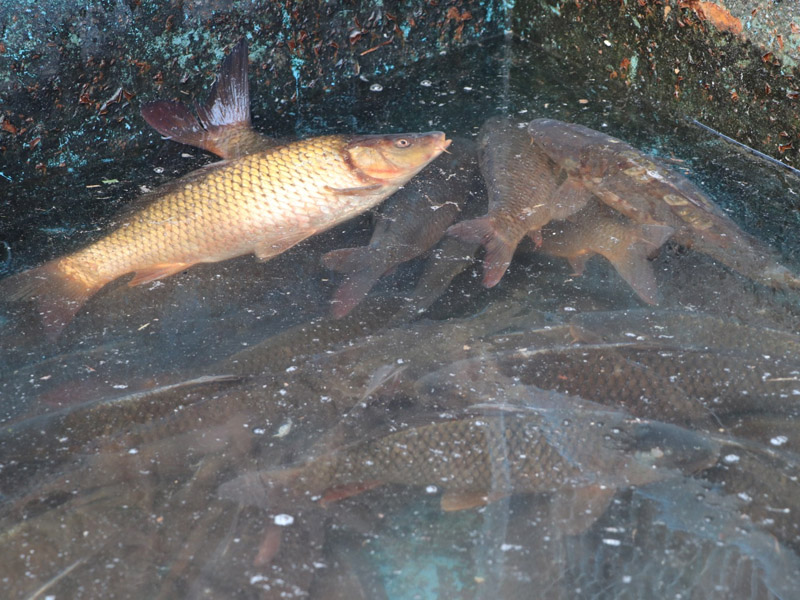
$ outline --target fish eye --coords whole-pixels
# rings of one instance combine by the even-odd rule
[[[399,139],[395,142],[395,146],[399,148],[404,148],[409,146],[410,145],[410,141],[408,139],[402,138],[400,139]]]

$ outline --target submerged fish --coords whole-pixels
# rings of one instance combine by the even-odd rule
[[[518,243],[527,234],[537,232],[552,219],[563,219],[582,208],[592,196],[583,186],[575,185],[570,180],[560,176],[561,168],[539,147],[531,143],[530,136],[515,123],[505,118],[491,118],[482,126],[479,137],[480,165],[489,192],[489,210],[487,216],[454,224],[447,233],[468,242],[480,243],[486,248],[483,284],[487,287],[495,286],[508,268]]]
[[[482,505],[514,493],[553,492],[586,488],[609,500],[616,488],[645,484],[665,478],[678,469],[690,472],[711,466],[716,462],[717,444],[705,437],[672,425],[629,418],[622,413],[607,411],[529,409],[499,405],[477,411],[466,417],[409,428],[350,446],[316,458],[299,467],[247,474],[224,485],[220,492],[223,497],[252,499],[254,490],[282,485],[325,501],[335,501],[387,483],[436,487],[444,491],[441,501],[442,510],[462,510]]]
[[[277,145],[276,141],[253,130],[250,121],[247,44],[243,38],[233,49],[221,65],[220,71],[205,103],[196,107],[197,117],[184,103],[172,101],[154,101],[142,106],[141,113],[146,122],[163,136],[174,141],[204,149],[226,159],[236,158],[268,149]]]
[[[88,298],[105,285],[126,273],[136,273],[129,285],[142,284],[166,277],[202,262],[217,262],[252,252],[261,260],[272,258],[305,239],[357,215],[387,198],[450,145],[441,131],[417,134],[369,135],[331,135],[294,142],[262,152],[203,167],[146,195],[147,206],[123,220],[114,231],[83,249],[7,279],[0,283],[0,297],[12,300],[35,296],[48,332],[57,333]]]
[[[583,186],[609,206],[638,223],[665,225],[673,228],[675,242],[706,254],[745,276],[766,285],[800,287],[800,279],[776,261],[774,253],[761,242],[743,231],[730,219],[698,188],[684,177],[653,161],[640,151],[620,140],[583,126],[550,119],[535,119],[529,124],[528,131],[535,145],[567,172],[568,178]]]
[[[473,141],[458,140],[451,147],[447,159],[429,167],[391,198],[384,206],[378,218],[369,244],[363,247],[345,248],[328,252],[323,258],[323,264],[330,269],[347,274],[347,279],[336,291],[333,298],[332,314],[338,318],[345,316],[363,299],[379,278],[402,263],[413,259],[429,250],[436,245],[470,200],[476,187],[477,157]]]
[[[645,303],[657,305],[659,298],[658,288],[653,270],[648,261],[649,257],[655,253],[674,232],[671,226],[635,223],[608,209],[593,202],[590,206],[566,220],[552,223],[542,234],[542,252],[568,259],[577,276],[582,274],[587,260],[597,253],[604,256]]]

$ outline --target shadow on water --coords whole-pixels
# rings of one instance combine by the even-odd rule
[[[579,278],[562,258],[546,256],[524,240],[498,287],[484,289],[474,247],[446,237],[412,260],[396,261],[349,314],[333,319],[330,300],[348,276],[325,267],[321,257],[332,250],[369,243],[374,224],[387,223],[387,207],[341,225],[264,264],[249,256],[202,266],[139,288],[115,281],[90,300],[56,342],[43,341],[31,305],[3,306],[0,380],[0,579],[9,598],[183,597],[198,598],[529,598],[533,589],[546,598],[791,598],[800,585],[799,475],[800,309],[797,292],[764,287],[728,270],[708,256],[668,243],[651,262],[663,300],[647,309],[607,262],[593,258]],[[798,213],[786,209],[800,191],[796,177],[556,58],[505,38],[438,57],[371,81],[358,80],[296,106],[294,133],[257,113],[254,123],[267,134],[308,136],[337,131],[388,132],[439,129],[469,145],[488,116],[506,114],[522,123],[541,116],[574,122],[617,136],[697,183],[744,229],[776,249],[787,267],[800,272]],[[72,173],[58,173],[12,192],[26,198],[4,216],[0,269],[20,271],[102,236],[127,199],[206,162],[203,153],[166,141],[142,157],[125,157]],[[401,195],[428,198],[441,193],[467,218],[486,213],[484,184],[464,165],[464,179],[442,189],[441,172],[425,171]],[[468,199],[446,196],[466,184]]]

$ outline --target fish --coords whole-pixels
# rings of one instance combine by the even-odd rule
[[[495,117],[485,122],[479,133],[480,167],[489,193],[489,209],[486,216],[457,223],[449,228],[447,233],[466,242],[481,243],[485,248],[483,285],[488,288],[494,287],[500,280],[509,266],[518,243],[527,235],[538,231],[552,219],[564,219],[584,206],[593,196],[583,186],[574,184],[570,179],[563,177],[562,169],[540,148],[532,143],[525,129],[507,118]]]
[[[567,258],[576,275],[582,275],[586,263],[593,255],[599,254],[605,257],[642,300],[648,304],[658,304],[660,298],[654,271],[647,260],[674,234],[674,228],[664,225],[636,223],[593,201],[590,206],[565,220],[552,222],[541,234],[542,240],[540,249],[546,254]]]
[[[248,72],[248,48],[246,39],[237,43],[223,62],[205,103],[196,107],[196,115],[183,102],[160,100],[144,104],[139,111],[147,123],[167,139],[200,148],[225,159],[237,158],[266,150],[279,145],[278,141],[255,131],[251,126]]]
[[[656,162],[637,149],[621,140],[583,126],[551,119],[535,119],[528,124],[531,141],[567,173],[567,178],[592,193],[609,206],[637,223],[669,226],[674,229],[673,239],[678,244],[708,255],[749,279],[773,287],[800,288],[800,278],[778,262],[773,251],[759,240],[743,231],[704,193],[688,179]]]
[[[662,479],[678,471],[692,472],[712,466],[717,460],[717,444],[709,438],[672,425],[631,418],[620,412],[568,410],[570,399],[564,397],[565,407],[555,410],[498,405],[491,408],[477,407],[458,418],[414,426],[399,431],[389,428],[388,432],[317,457],[299,466],[248,473],[225,484],[220,488],[220,496],[232,499],[239,497],[252,499],[258,487],[266,494],[270,488],[291,487],[297,494],[319,499],[323,504],[337,501],[385,484],[432,486],[444,492],[439,501],[443,511],[465,510],[485,505],[515,493],[546,493],[578,489],[585,489],[610,501],[617,488],[642,485]]]
[[[127,285],[134,286],[152,282],[185,270],[198,263],[218,262],[253,252],[261,261],[273,258],[307,238],[362,213],[388,197],[446,149],[450,142],[442,132],[407,134],[373,135],[328,135],[293,142],[260,152],[206,166],[146,194],[144,207],[123,219],[113,231],[82,249],[1,281],[0,297],[15,301],[35,297],[47,334],[56,336],[90,297],[111,281],[129,273],[136,273]]]
[[[377,219],[369,244],[365,246],[333,250],[324,255],[322,261],[325,267],[348,276],[335,292],[332,301],[332,315],[338,319],[346,315],[363,299],[378,280],[401,264],[417,257],[434,247],[444,235],[446,230],[466,208],[467,203],[476,203],[473,195],[478,177],[477,152],[471,140],[459,139],[451,145],[446,159],[428,167],[387,201]]]

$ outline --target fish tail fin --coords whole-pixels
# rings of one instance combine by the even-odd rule
[[[653,269],[648,259],[671,237],[675,230],[669,226],[655,225],[642,225],[637,228],[637,232],[632,242],[627,245],[621,244],[600,253],[608,259],[618,273],[630,286],[644,302],[653,305],[659,304],[660,294]]]
[[[31,299],[35,302],[46,336],[51,340],[56,339],[64,328],[68,324],[83,305],[102,285],[88,283],[83,279],[72,276],[63,267],[63,259],[57,259],[41,266],[12,276],[0,281],[0,298],[9,302],[16,302]]]
[[[484,217],[460,222],[452,226],[447,230],[447,234],[469,243],[479,243],[485,247],[483,285],[488,288],[494,287],[500,281],[510,264],[517,244],[505,239],[496,228],[491,217]]]
[[[145,104],[141,109],[141,113],[146,122],[163,136],[178,142],[201,148],[224,158],[234,158],[243,154],[241,147],[254,145],[252,138],[259,138],[258,134],[252,131],[250,121],[247,44],[243,38],[234,48],[222,63],[219,74],[211,89],[209,97],[203,105],[196,107],[197,117],[184,103],[168,101],[158,101]]]

